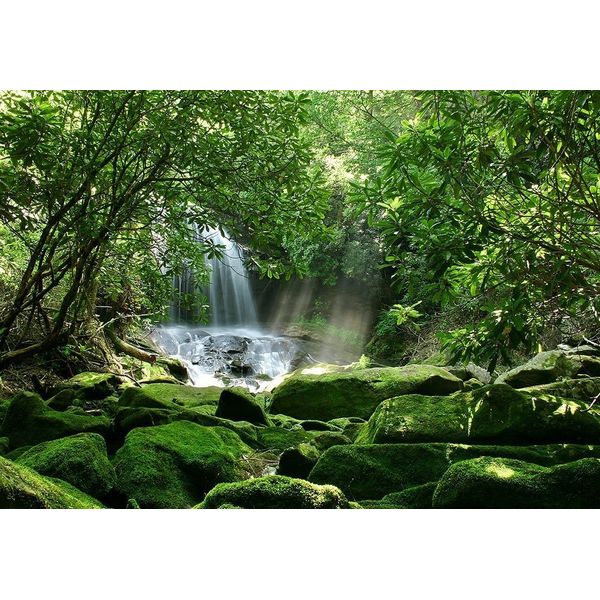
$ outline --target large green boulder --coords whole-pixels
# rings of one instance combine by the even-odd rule
[[[550,383],[561,378],[571,378],[578,374],[583,374],[593,376],[600,376],[600,362],[598,358],[582,355],[568,354],[560,350],[553,350],[539,353],[524,364],[502,374],[496,379],[496,383],[505,383],[516,388],[520,388]]]
[[[319,458],[320,454],[316,447],[308,443],[303,443],[295,447],[284,450],[279,459],[277,470],[277,474],[298,478],[307,478],[310,472],[317,462]]]
[[[108,458],[105,440],[100,435],[93,433],[84,433],[42,443],[32,447],[18,457],[14,462],[33,469],[38,473],[63,480],[71,484],[80,490],[94,497],[102,499],[108,495],[115,485],[116,477],[114,469]]]
[[[201,501],[206,493],[218,483],[235,481],[246,477],[243,457],[252,453],[252,449],[248,446],[231,430],[221,427],[206,427],[187,421],[178,421],[165,425],[135,429],[126,436],[124,446],[118,450],[113,461],[117,475],[117,488],[129,498],[134,500],[143,508],[183,508],[192,506]]]
[[[360,503],[363,508],[376,509],[428,509],[432,508],[432,498],[438,482],[436,481],[409,488],[399,492],[394,492],[386,495],[380,500],[367,500]]]
[[[600,377],[582,377],[575,379],[565,379],[546,384],[520,388],[520,391],[536,396],[543,395],[549,395],[591,402],[594,397],[600,394]]]
[[[220,394],[216,411],[215,416],[235,421],[244,421],[259,425],[268,425],[268,420],[263,409],[246,389],[239,388],[225,388]]]
[[[208,493],[204,501],[197,508],[218,508],[226,505],[250,509],[318,509],[349,508],[349,503],[341,491],[330,485],[321,486],[313,484],[303,480],[274,475],[244,481],[236,483],[220,484]]]
[[[476,459],[460,462],[450,467],[440,480],[433,496],[433,508],[600,508],[600,459],[588,458],[561,465],[546,467],[517,460],[483,457]]]
[[[88,400],[97,399],[101,399],[115,392],[116,389],[120,382],[119,378],[115,375],[111,373],[82,372],[54,387],[52,394],[56,394],[65,390],[70,390],[79,398]]]
[[[107,435],[111,426],[110,420],[102,416],[94,416],[56,411],[46,405],[39,395],[31,392],[20,392],[12,398],[0,430],[1,435],[9,437],[12,448],[37,444],[41,442],[55,439],[83,432],[96,433]]]
[[[300,419],[313,419],[325,421],[341,417],[360,417],[367,420],[380,402],[391,397],[413,393],[441,395],[452,393],[462,388],[462,381],[440,367],[424,365],[408,365],[404,367],[374,368],[319,375],[297,374],[287,379],[273,391],[270,412],[284,414]]]
[[[407,395],[389,399],[380,404],[356,439],[356,443],[385,443],[444,442],[513,444],[527,444],[561,442],[600,444],[600,406],[586,412],[587,404],[581,401],[558,398],[553,396],[529,394],[505,385],[496,384],[449,396]]]
[[[73,508],[77,509],[90,508],[102,508],[102,504],[66,482],[41,475],[35,471],[25,466],[0,457],[0,509],[7,508],[53,508],[60,509]]]
[[[483,456],[506,457],[543,465],[564,463],[588,457],[600,457],[600,446],[595,446],[560,444],[532,446],[506,446],[425,443],[421,444],[387,444],[334,446],[323,453],[307,479],[318,484],[331,484],[341,489],[350,500],[379,499],[386,495],[440,479],[447,469],[454,463]]]
[[[143,407],[148,408],[169,408],[174,409],[179,407],[190,408],[206,405],[217,405],[222,388],[214,387],[202,388],[178,384],[166,383],[154,383],[138,387],[130,386],[124,390],[119,399],[119,406],[133,408]]]

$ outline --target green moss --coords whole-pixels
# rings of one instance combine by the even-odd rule
[[[277,451],[281,451],[286,449],[311,440],[313,436],[311,433],[307,432],[301,428],[293,429],[287,429],[275,426],[258,428],[256,432],[258,441],[261,447],[270,450]]]
[[[64,390],[71,390],[80,398],[89,400],[94,399],[101,399],[115,392],[119,382],[119,378],[115,375],[111,373],[83,372],[60,384],[55,387],[53,393],[56,394]]]
[[[110,429],[110,421],[106,418],[55,411],[47,406],[38,395],[30,392],[21,392],[12,398],[1,429],[2,435],[9,437],[12,448],[37,444],[41,442],[68,436],[76,433],[91,432],[106,435]]]
[[[349,508],[349,504],[341,491],[331,485],[319,486],[300,479],[295,479],[283,476],[268,476],[235,483],[220,484],[208,493],[203,503],[195,508],[218,508],[224,505],[233,505],[239,507],[251,509],[288,509],[292,508],[313,509]]]
[[[106,443],[100,435],[92,433],[83,433],[59,439],[42,443],[32,447],[19,456],[15,462],[33,469],[40,474],[58,478],[71,484],[80,490],[94,497],[105,498],[113,488],[116,482],[115,472],[107,456]]]
[[[484,457],[461,462],[451,466],[441,479],[433,495],[433,508],[600,508],[600,459],[590,458],[551,467],[545,467],[517,460]]]
[[[168,408],[184,407],[189,408],[205,405],[217,405],[222,388],[214,387],[201,388],[177,384],[163,383],[154,383],[138,387],[127,387],[123,392],[119,400],[119,406],[123,407]]]
[[[123,447],[118,450],[113,461],[117,475],[117,487],[126,497],[135,499],[141,507],[158,508],[182,508],[191,506],[199,502],[207,491],[219,482],[234,481],[245,477],[242,456],[253,452],[235,433],[222,427],[206,427],[187,421],[179,421],[166,425],[134,429],[127,435]]]
[[[215,416],[228,419],[235,421],[244,421],[260,425],[268,425],[268,420],[263,409],[248,391],[242,388],[227,388],[221,391]]]
[[[277,469],[277,474],[282,475],[299,478],[307,478],[310,472],[319,459],[320,453],[315,446],[307,443],[303,443],[295,447],[284,450],[279,459],[279,463]]]
[[[583,443],[594,443],[600,437],[600,411],[595,408],[590,411],[583,411],[588,406],[581,401],[529,394],[502,384],[485,386],[479,389],[458,393],[450,397],[440,396],[407,395],[389,399],[381,403],[357,437],[356,443],[407,443],[434,441],[446,442],[522,444],[562,442]]]
[[[103,508],[99,502],[67,483],[59,480],[43,476],[29,468],[0,457],[0,508],[55,508],[59,509],[72,508],[80,509],[87,508]]]
[[[526,363],[504,373],[496,379],[496,383],[505,383],[516,388],[520,388],[550,383],[560,378],[567,378],[572,377],[582,369],[582,362],[578,356],[568,356],[563,352],[558,350],[539,353]]]
[[[412,393],[443,394],[454,392],[462,388],[462,381],[439,367],[420,365],[411,365],[403,367],[366,369],[319,375],[311,375],[301,374],[290,377],[274,390],[270,412],[288,415],[300,419],[313,419],[327,421],[335,418],[356,416],[367,419],[382,400],[395,396]]]
[[[591,457],[600,457],[600,446],[570,445],[559,444],[535,446],[505,446],[426,443],[422,444],[387,444],[334,446],[323,453],[308,477],[310,481],[321,484],[329,483],[340,488],[348,498],[356,500],[379,499],[388,494],[438,480],[452,464],[482,456],[506,457],[544,465],[550,465]]]
[[[367,500],[360,503],[364,508],[375,509],[423,509],[432,508],[432,498],[438,482],[436,481],[412,487],[402,491],[388,494],[380,500]]]
[[[310,443],[321,452],[331,447],[338,445],[344,445],[352,443],[351,440],[340,432],[318,432],[313,438]]]

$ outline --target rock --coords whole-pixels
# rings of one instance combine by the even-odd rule
[[[74,406],[77,401],[78,397],[77,392],[71,388],[67,388],[60,391],[49,399],[46,404],[51,408],[58,411],[63,411],[70,407],[70,406]]]
[[[502,374],[496,379],[495,383],[505,383],[516,388],[521,388],[550,383],[560,378],[571,378],[580,373],[595,376],[600,375],[600,360],[593,357],[568,354],[559,350],[540,352],[526,363]]]
[[[229,505],[249,509],[316,509],[349,508],[349,503],[341,491],[331,485],[319,486],[300,479],[295,479],[283,476],[274,475],[244,481],[236,483],[226,483],[218,485],[208,493],[204,501],[197,508],[218,508],[224,505]]]
[[[262,448],[269,450],[281,452],[286,449],[311,440],[313,436],[301,428],[293,429],[287,429],[280,427],[271,426],[267,427],[262,427],[257,429],[257,438]]]
[[[459,365],[447,367],[447,371],[466,382],[471,379],[475,379],[484,384],[489,384],[491,381],[491,374],[486,370],[472,363],[468,363],[467,365]]]
[[[96,498],[103,499],[110,493],[116,482],[115,470],[108,459],[105,440],[99,435],[94,433],[84,433],[42,443],[32,447],[19,456],[14,462],[30,468],[42,475],[58,478],[71,484],[80,490]]]
[[[307,443],[303,443],[293,448],[286,449],[280,456],[277,470],[277,474],[304,479],[307,478],[310,472],[319,459],[320,453],[315,446]]]
[[[585,443],[600,443],[600,407],[584,412],[587,404],[583,402],[541,395],[531,395],[504,384],[494,384],[467,392],[462,392],[449,397],[437,396],[407,395],[389,399],[380,404],[356,439],[356,443],[369,443],[460,442],[469,443],[524,444],[560,442]]]
[[[541,395],[551,395],[559,397],[569,398],[589,402],[597,395],[600,394],[600,377],[583,377],[576,379],[565,379],[551,383],[521,388],[520,391],[536,396]]]
[[[68,380],[54,387],[52,394],[54,395],[64,390],[72,390],[77,397],[84,399],[101,399],[115,392],[119,382],[119,378],[115,375],[110,373],[82,372]]]
[[[517,460],[483,457],[476,459],[460,462],[450,467],[440,480],[433,496],[433,508],[600,508],[600,459],[588,458],[561,465],[546,467]]]
[[[432,508],[432,499],[438,482],[436,481],[408,488],[400,492],[389,493],[380,500],[368,500],[361,503],[362,508],[379,509],[427,509]]]
[[[300,419],[312,419],[326,421],[341,417],[359,417],[367,419],[372,413],[380,402],[387,398],[410,393],[435,394],[449,394],[462,388],[462,381],[440,367],[421,365],[409,365],[404,367],[372,368],[320,375],[297,374],[287,379],[273,391],[270,412],[288,415]]]
[[[41,475],[29,468],[0,457],[0,509],[7,508],[34,508],[61,509],[72,508],[76,509],[93,508],[102,508],[102,504],[66,482]]]
[[[171,357],[161,356],[157,358],[156,363],[160,366],[166,368],[169,374],[184,384],[189,380],[188,370],[185,364],[181,360]]]
[[[314,436],[310,443],[321,452],[333,446],[351,444],[352,440],[340,432],[331,432],[328,431],[319,433]]]
[[[600,446],[573,445],[563,444],[531,446],[507,446],[425,443],[421,444],[390,444],[334,446],[323,453],[307,479],[315,483],[336,485],[350,499],[361,501],[367,499],[380,499],[385,495],[438,480],[453,463],[484,456],[502,457],[521,460],[542,465],[560,464],[588,457],[600,457]]]
[[[178,407],[192,408],[197,406],[217,404],[222,388],[216,387],[201,388],[177,384],[161,383],[155,383],[138,387],[130,386],[124,390],[119,399],[119,407],[167,408],[174,409]]]
[[[1,434],[8,437],[12,448],[31,445],[83,432],[96,433],[107,436],[111,425],[110,420],[102,416],[90,416],[56,411],[46,405],[38,394],[27,392],[20,392],[12,398],[1,429]]]
[[[600,347],[594,347],[586,344],[572,347],[566,344],[559,344],[556,348],[569,355],[584,355],[589,356],[600,357]]]
[[[242,388],[226,388],[221,392],[218,403],[215,416],[228,419],[235,421],[246,421],[255,424],[264,425],[268,425],[268,420],[261,406],[257,403],[249,392]]]
[[[135,429],[127,435],[123,447],[118,450],[113,461],[117,475],[117,487],[127,498],[135,499],[142,508],[185,508],[197,504],[211,488],[220,482],[236,481],[245,477],[242,456],[253,452],[234,432],[222,427],[207,427],[186,421],[178,421],[165,425]]]
[[[300,426],[307,431],[320,431],[341,432],[341,428],[327,422],[316,420],[304,420],[300,422]]]

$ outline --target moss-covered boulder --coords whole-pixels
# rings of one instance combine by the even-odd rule
[[[432,508],[432,500],[438,481],[427,483],[409,488],[400,492],[389,493],[380,500],[367,500],[360,503],[363,508],[376,509],[428,509]]]
[[[35,471],[25,466],[0,457],[0,508],[30,508],[67,509],[102,508],[102,504],[66,482],[41,475]]]
[[[12,398],[0,430],[1,435],[8,437],[12,448],[37,444],[41,442],[55,439],[83,432],[98,433],[105,436],[110,431],[111,425],[110,420],[102,416],[92,416],[56,411],[46,405],[39,395],[29,392],[21,392]]]
[[[298,478],[307,478],[310,472],[317,462],[319,458],[320,454],[316,447],[308,443],[303,443],[295,447],[284,450],[279,459],[279,463],[277,469],[277,474]]]
[[[304,480],[275,475],[257,478],[236,483],[220,484],[208,493],[204,501],[197,508],[217,508],[226,505],[250,509],[318,509],[349,508],[349,503],[341,491],[333,486],[327,485],[323,486],[312,484]]]
[[[389,399],[380,404],[356,439],[357,443],[407,443],[433,441],[471,443],[527,444],[561,442],[600,444],[600,407],[588,411],[586,402],[526,393],[501,384],[487,386],[467,392],[462,392],[449,397],[439,396],[407,395]]]
[[[424,365],[409,365],[404,367],[374,368],[320,375],[297,374],[287,379],[273,391],[270,412],[283,414],[305,420],[312,419],[326,421],[337,418],[354,416],[367,419],[382,400],[399,395],[414,393],[443,395],[452,393],[462,388],[462,381],[445,370],[439,367]]]
[[[183,508],[192,506],[201,501],[206,493],[219,482],[230,482],[245,478],[243,456],[253,452],[232,430],[221,427],[206,427],[187,421],[178,421],[165,425],[135,429],[127,435],[123,447],[118,450],[113,461],[117,475],[117,488],[129,498],[135,499],[142,508]]]
[[[440,480],[433,496],[433,508],[600,508],[600,459],[590,458],[551,467],[545,467],[517,460],[483,457],[476,459],[460,462],[450,467]]]
[[[338,445],[345,445],[353,442],[341,432],[333,432],[327,431],[315,434],[310,443],[321,452],[322,452],[331,447]]]
[[[311,440],[314,435],[301,428],[288,429],[277,426],[258,427],[256,431],[259,446],[267,450],[278,451],[280,452],[286,449]]]
[[[562,444],[531,446],[507,446],[425,443],[421,444],[390,444],[334,446],[323,453],[308,477],[310,481],[321,484],[329,483],[338,487],[352,500],[379,499],[386,495],[440,479],[447,469],[454,463],[483,456],[502,457],[521,460],[542,465],[564,463],[588,457],[600,457],[600,446],[594,446]]]
[[[177,384],[163,383],[154,383],[138,387],[130,386],[124,390],[119,399],[119,406],[133,408],[143,407],[148,408],[163,408],[174,409],[178,407],[191,408],[206,405],[217,405],[222,388],[214,387],[201,388]]]
[[[120,382],[119,377],[111,373],[82,372],[54,387],[52,394],[54,395],[64,390],[70,390],[78,397],[84,399],[101,399],[115,392]]]
[[[600,362],[599,358],[575,354],[568,354],[561,350],[554,350],[539,353],[526,363],[508,371],[502,374],[496,379],[496,383],[505,383],[516,388],[521,388],[550,383],[561,378],[571,378],[578,374],[583,374],[593,376],[600,376]]]
[[[548,395],[585,401],[589,402],[600,393],[600,377],[582,377],[575,379],[563,379],[552,383],[520,388],[520,391],[535,396]]]
[[[228,419],[235,421],[244,421],[260,425],[268,425],[268,420],[263,409],[246,389],[239,388],[225,388],[220,394],[215,416]]]
[[[84,433],[42,443],[32,447],[20,455],[14,462],[33,469],[38,473],[63,480],[71,484],[80,490],[96,498],[103,499],[111,492],[116,482],[116,477],[114,469],[108,458],[105,440],[100,435],[93,433]]]

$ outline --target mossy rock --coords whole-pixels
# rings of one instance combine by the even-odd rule
[[[600,459],[588,458],[561,465],[546,467],[517,460],[483,457],[458,463],[449,468],[438,483],[433,498],[433,508],[600,508]]]
[[[568,398],[590,402],[600,393],[600,377],[583,377],[575,379],[565,379],[551,383],[528,387],[520,388],[522,392],[536,396],[543,395],[550,395],[559,397]]]
[[[496,379],[496,383],[505,383],[516,388],[521,388],[551,383],[561,378],[571,378],[578,374],[585,374],[593,376],[600,376],[600,362],[598,358],[582,355],[568,354],[560,350],[540,352],[526,363],[508,371],[502,374]]]
[[[588,457],[600,457],[600,446],[572,445],[561,444],[530,446],[507,446],[425,443],[421,444],[387,444],[334,446],[323,453],[307,479],[320,484],[329,483],[340,488],[348,498],[353,500],[380,499],[385,495],[438,480],[451,465],[457,462],[483,456],[505,457],[545,465],[564,463]]]
[[[196,407],[189,409],[183,408],[173,404],[170,408],[124,407],[118,409],[114,422],[115,433],[118,439],[122,439],[130,431],[138,427],[143,427],[163,425],[179,421],[189,421],[200,425],[222,427],[230,429],[240,436],[243,441],[254,447],[260,447],[257,432],[258,428],[249,423],[240,421],[238,422],[220,418],[203,412],[204,406]]]
[[[0,455],[4,455],[8,453],[10,445],[8,437],[0,437]]]
[[[79,398],[91,400],[92,399],[101,399],[115,392],[120,382],[119,377],[111,373],[82,372],[54,387],[52,394],[55,395],[64,390],[72,390]]]
[[[20,455],[14,462],[30,468],[43,475],[58,478],[71,484],[80,490],[96,498],[103,499],[111,492],[116,482],[116,477],[114,469],[108,458],[105,440],[100,435],[93,433],[84,433],[42,443],[32,447]]]
[[[286,449],[311,440],[314,435],[300,428],[290,429],[274,426],[256,428],[257,439],[261,447],[265,449],[280,452]]]
[[[283,476],[274,475],[244,481],[236,483],[220,484],[208,493],[204,501],[195,508],[218,508],[224,505],[229,505],[249,509],[326,509],[349,508],[349,503],[341,491],[330,485],[315,485],[301,479],[296,479]]]
[[[119,406],[133,408],[137,407],[154,408],[175,408],[179,407],[188,408],[205,405],[217,405],[222,388],[212,387],[200,388],[178,384],[162,383],[154,383],[138,387],[130,386],[125,389],[119,399]]]
[[[351,444],[352,440],[340,432],[324,431],[326,432],[319,432],[315,434],[310,443],[321,452],[322,452],[331,447],[338,445],[344,445]]]
[[[299,419],[328,421],[335,418],[356,416],[367,420],[379,403],[387,398],[410,393],[435,394],[450,394],[462,388],[462,381],[441,368],[427,365],[409,365],[404,367],[372,368],[320,375],[311,375],[301,374],[290,377],[273,391],[270,413],[288,415]]]
[[[412,487],[402,491],[388,494],[380,500],[367,500],[360,503],[363,508],[374,509],[428,509],[432,508],[432,499],[438,482],[436,481]]]
[[[284,450],[279,459],[279,463],[277,469],[277,474],[292,477],[306,479],[318,460],[320,455],[319,450],[314,446],[308,443],[302,443],[295,447]]]
[[[95,508],[103,508],[101,503],[66,482],[41,475],[35,471],[25,466],[0,457],[0,508],[12,508],[80,509]]]
[[[356,439],[357,443],[389,443],[442,442],[513,444],[527,444],[561,442],[600,444],[600,410],[596,408],[586,412],[587,404],[580,401],[526,393],[503,384],[495,384],[467,392],[461,392],[449,397],[439,396],[407,395],[389,399],[381,403]]]
[[[67,388],[60,391],[48,400],[46,405],[54,410],[63,411],[70,407],[75,405],[78,400],[78,395],[75,389]]]
[[[235,421],[244,421],[260,425],[267,425],[269,422],[262,408],[247,390],[239,388],[227,388],[222,391],[219,398],[215,416]]]
[[[117,487],[126,497],[135,499],[142,508],[185,508],[197,504],[212,487],[221,482],[235,481],[246,477],[242,456],[251,454],[252,450],[231,430],[221,427],[206,427],[187,421],[178,421],[165,425],[133,429],[127,436],[123,447],[118,450],[113,461],[117,475]]]
[[[111,427],[111,421],[105,417],[74,414],[69,412],[56,411],[47,406],[38,394],[27,392],[20,392],[12,399],[1,428],[1,433],[10,439],[11,448],[32,445],[82,432],[98,433],[106,437]]]
[[[176,358],[163,356],[159,356],[156,361],[157,366],[165,368],[169,373],[172,376],[183,383],[187,382],[189,378],[188,370],[184,362]]]
[[[314,420],[302,420],[299,424],[303,429],[307,431],[324,432],[328,431],[331,432],[341,432],[341,428],[338,427],[328,422],[321,421],[313,419]]]

